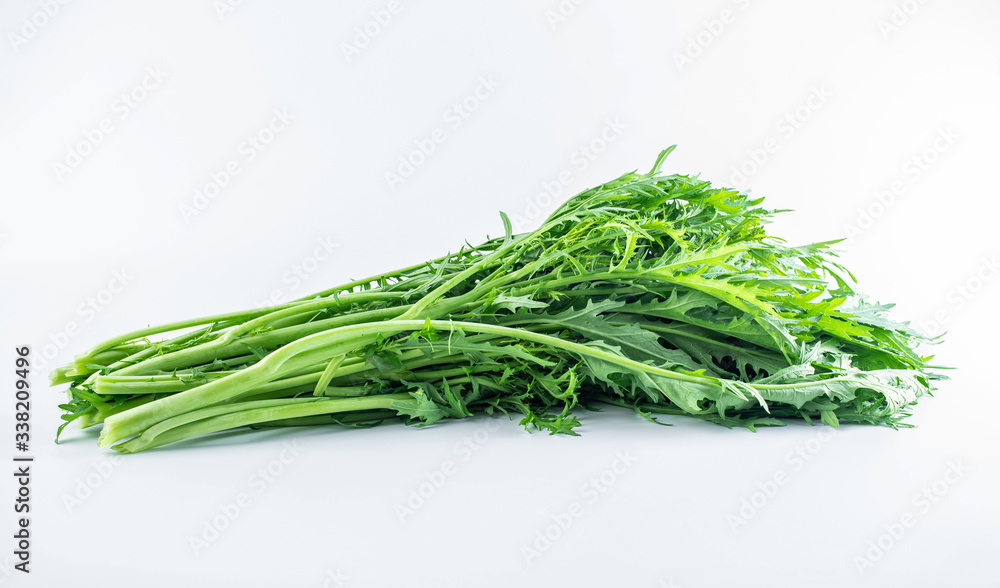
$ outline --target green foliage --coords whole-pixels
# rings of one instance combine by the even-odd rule
[[[100,442],[130,452],[233,427],[327,423],[368,426],[394,414],[417,426],[482,413],[522,413],[524,427],[571,435],[579,424],[573,408],[601,403],[629,407],[648,420],[659,422],[654,415],[684,415],[732,427],[774,426],[791,417],[833,425],[849,422],[899,426],[906,410],[939,379],[915,351],[921,337],[887,316],[891,305],[870,302],[854,291],[854,277],[837,262],[828,242],[790,248],[764,230],[774,212],[760,207],[763,201],[689,176],[659,174],[667,149],[649,174],[629,173],[570,198],[535,231],[514,236],[504,215],[504,235],[422,264],[362,279],[275,307],[192,320],[135,332],[101,344],[54,373],[53,382],[71,382],[63,420],[87,426],[104,423]]]

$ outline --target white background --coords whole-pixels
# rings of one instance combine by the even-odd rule
[[[249,0],[222,14],[213,2],[74,2],[44,11],[45,2],[7,0],[0,9],[0,259],[4,390],[12,390],[14,345],[30,344],[40,364],[33,381],[32,574],[12,572],[13,476],[0,475],[1,582],[14,586],[371,586],[911,586],[996,586],[998,457],[996,361],[997,142],[1000,125],[1000,5],[995,1],[857,1],[571,2],[556,2],[406,1],[384,26],[371,23],[388,2],[320,3]],[[653,426],[624,410],[585,415],[581,438],[528,434],[508,420],[469,419],[422,430],[400,426],[233,435],[121,459],[96,446],[95,433],[73,431],[60,446],[52,444],[62,393],[46,388],[45,372],[101,339],[144,326],[299,297],[349,279],[429,259],[502,230],[497,211],[505,210],[528,230],[568,195],[632,169],[648,169],[660,148],[677,143],[665,169],[751,190],[773,208],[787,209],[772,231],[796,243],[845,237],[843,258],[866,291],[930,333],[949,331],[936,360],[959,369],[914,411],[912,430],[846,426],[824,442],[821,428],[796,425],[753,433],[680,419],[671,428]],[[385,176],[439,127],[445,138],[405,181],[391,189]],[[395,508],[448,461],[456,472],[403,522]],[[181,209],[234,159],[241,170],[198,214],[186,218]],[[294,117],[252,161],[240,144],[267,126],[276,108]],[[524,551],[576,502],[583,507],[571,526],[529,563]],[[244,491],[251,503],[203,550],[190,545]],[[593,503],[583,486],[613,465],[619,452],[636,458]],[[261,493],[252,476],[294,442],[302,450]],[[0,400],[0,454],[13,454],[12,392]],[[452,105],[474,94],[482,78],[497,83],[456,124]],[[885,533],[907,513],[916,521],[896,539]],[[944,495],[927,504],[913,498],[934,485]],[[455,448],[475,434],[486,441],[473,452]],[[109,133],[80,147],[105,118]],[[561,176],[566,184],[556,199],[543,194]],[[78,165],[58,170],[80,148],[87,153]],[[335,243],[332,255],[316,254],[318,240]],[[290,278],[296,266],[310,268],[305,281]],[[787,482],[764,496],[775,475]],[[963,474],[943,482],[952,462]],[[122,93],[142,100],[123,108]],[[366,24],[376,36],[355,39]]]

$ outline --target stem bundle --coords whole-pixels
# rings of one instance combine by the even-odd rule
[[[652,421],[655,414],[687,415],[729,426],[777,425],[783,418],[899,425],[906,407],[930,390],[935,376],[914,349],[920,338],[905,325],[887,319],[888,306],[866,302],[853,291],[854,277],[835,261],[828,242],[793,248],[766,234],[764,226],[773,212],[759,208],[760,200],[688,176],[659,174],[667,149],[649,174],[630,173],[570,198],[534,232],[514,235],[504,215],[505,235],[422,264],[352,282],[279,306],[190,320],[129,333],[95,346],[53,374],[53,384],[70,383],[63,424],[103,425],[99,443],[132,453],[188,438],[242,426],[342,425],[366,426],[397,417],[415,425],[497,411],[523,413],[522,425],[570,434],[579,424],[572,409],[599,403],[628,406]]]

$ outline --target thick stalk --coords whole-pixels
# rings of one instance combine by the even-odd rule
[[[358,398],[312,398],[270,401],[249,402],[197,411],[183,415],[175,420],[166,421],[157,429],[150,429],[151,435],[144,434],[129,441],[116,446],[115,449],[123,453],[134,453],[192,437],[264,422],[299,418],[303,417],[366,410],[389,409],[394,403],[411,399],[407,393]],[[227,410],[233,407],[239,407],[234,410]]]
[[[141,432],[156,423],[184,412],[213,405],[237,395],[239,391],[277,378],[303,366],[318,363],[323,355],[329,358],[345,353],[374,340],[375,335],[391,336],[406,331],[417,331],[426,327],[426,322],[419,320],[393,320],[383,322],[346,326],[306,337],[279,349],[256,364],[227,377],[184,392],[178,393],[106,419],[100,442],[101,446],[106,446]],[[638,362],[600,349],[529,331],[487,324],[433,320],[429,321],[432,326],[441,330],[459,329],[465,332],[492,334],[545,345],[663,377],[703,385],[717,386],[719,381],[715,378],[684,374]]]

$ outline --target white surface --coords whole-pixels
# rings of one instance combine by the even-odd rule
[[[675,418],[673,428],[656,427],[623,410],[587,415],[579,439],[529,434],[503,419],[478,451],[457,453],[454,446],[492,422],[478,419],[419,430],[397,426],[364,431],[320,430],[243,435],[118,460],[79,432],[57,447],[51,443],[61,396],[34,377],[33,573],[0,575],[11,586],[336,586],[330,574],[343,573],[342,586],[868,586],[996,586],[998,466],[995,279],[987,279],[966,299],[955,289],[989,270],[981,259],[996,255],[1000,10],[996,1],[917,2],[583,2],[553,30],[546,17],[560,2],[408,2],[350,63],[341,50],[387,1],[333,5],[253,0],[219,18],[211,1],[67,3],[24,45],[0,47],[0,248],[3,366],[13,364],[13,346],[31,343],[36,358],[73,323],[77,328],[44,371],[102,338],[155,323],[258,305],[273,294],[286,300],[362,275],[418,262],[501,230],[497,210],[520,216],[528,229],[557,202],[536,196],[565,170],[564,197],[627,170],[649,167],[660,148],[680,144],[665,168],[729,184],[748,152],[768,146],[775,152],[741,185],[789,212],[772,229],[794,243],[843,237],[864,208],[876,212],[870,227],[844,244],[844,261],[874,297],[898,303],[899,317],[924,323],[943,311],[948,343],[935,350],[941,363],[961,368],[915,411],[912,430],[846,426],[825,443],[816,437],[827,429],[792,426],[752,434]],[[446,138],[413,176],[391,192],[383,175],[438,127]],[[186,223],[178,207],[235,158],[242,171],[204,211]],[[197,555],[188,540],[243,491],[252,499],[236,520]],[[51,166],[106,117],[113,128],[79,167],[58,180]],[[403,524],[394,508],[449,459],[457,471]],[[575,501],[583,507],[568,529],[530,566],[521,550]],[[861,576],[854,560],[908,511],[916,522]],[[267,125],[276,107],[295,117],[252,162],[240,143]],[[729,517],[780,471],[788,481],[735,533]],[[592,505],[581,487],[613,464],[618,451],[637,458]],[[912,497],[941,479],[955,460],[970,468],[925,512]],[[18,33],[41,4],[9,0],[0,9],[0,33]],[[294,441],[303,451],[264,489],[251,477]],[[118,97],[142,82],[148,67],[167,74],[125,118]],[[919,176],[904,165],[949,128],[958,135]],[[491,77],[498,84],[459,125],[449,109]],[[108,285],[121,270],[129,284],[93,314],[85,306]],[[604,134],[614,141],[584,166],[577,150]],[[879,27],[897,5],[914,13],[886,38]],[[675,55],[700,37],[708,46],[680,72]],[[903,190],[879,213],[875,195],[898,179]],[[1,439],[13,437],[10,393],[2,402]],[[13,501],[11,476],[1,476],[0,503]],[[316,255],[318,238],[335,242],[331,256]],[[13,530],[13,513],[3,505],[2,536]],[[288,276],[296,265],[313,268],[304,282]],[[797,111],[806,121],[797,128],[778,122]],[[66,497],[88,489],[82,504],[67,509]],[[3,389],[10,390],[13,367],[0,370]],[[11,560],[11,539],[4,539],[0,559]]]

